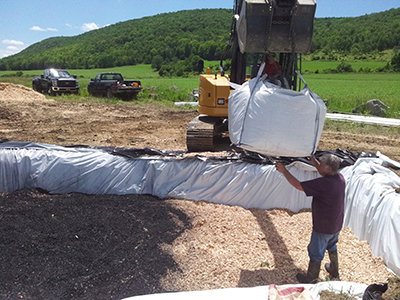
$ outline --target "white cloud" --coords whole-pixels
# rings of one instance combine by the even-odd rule
[[[42,28],[38,26],[33,26],[29,29],[35,31],[43,31],[41,32],[48,31],[59,31],[55,28]]]
[[[23,46],[24,44],[23,42],[14,40],[5,39],[1,41],[3,42],[1,43],[9,45]]]
[[[88,31],[95,30],[100,28],[97,24],[92,22],[93,23],[84,23],[81,28],[84,31]]]
[[[11,50],[7,48],[8,49],[0,49],[0,59],[6,57],[17,53],[18,52],[19,52],[18,48],[17,50]]]
[[[97,24],[93,22],[87,22],[89,23],[84,23],[80,26],[72,25],[70,23],[66,23],[65,26],[72,29],[79,29],[82,31],[88,32],[89,31],[95,30],[109,26],[111,25],[109,24],[102,26]]]
[[[20,41],[14,40],[5,39],[1,41],[2,44],[7,45],[9,45],[4,49],[0,49],[0,58],[4,58],[4,57],[12,55],[17,53],[23,49],[24,43]]]
[[[38,26],[33,26],[29,29],[31,30],[36,31],[46,31],[46,30]]]
[[[2,49],[0,49],[0,59],[5,57],[11,55],[9,51]]]

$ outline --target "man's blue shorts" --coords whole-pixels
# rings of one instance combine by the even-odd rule
[[[312,233],[310,242],[308,246],[308,253],[311,261],[315,262],[319,262],[323,260],[326,250],[329,252],[337,251],[337,247],[336,245],[338,241],[339,233],[340,231],[335,234],[325,234],[319,233],[313,230]]]

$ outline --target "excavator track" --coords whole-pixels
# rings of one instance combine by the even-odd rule
[[[188,124],[187,133],[187,148],[189,152],[219,151],[221,148],[221,143],[225,142],[227,138],[223,138],[223,134],[227,129],[227,125],[224,121],[224,118],[219,117],[215,117],[200,115],[195,118]]]

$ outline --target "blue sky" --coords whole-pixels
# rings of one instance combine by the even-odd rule
[[[133,0],[0,0],[0,58],[16,53],[29,46],[50,37],[59,36],[73,36],[81,34],[87,31],[96,29],[123,21],[170,12],[193,9],[212,8],[225,8],[232,9],[234,0],[149,0],[145,1]],[[316,17],[354,17],[400,7],[400,0],[316,0],[317,4]]]

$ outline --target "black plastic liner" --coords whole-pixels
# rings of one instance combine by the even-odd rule
[[[271,165],[276,162],[280,162],[286,165],[296,161],[300,161],[307,164],[312,165],[308,157],[276,157],[266,156],[255,152],[247,151],[240,152],[228,151],[226,156],[205,156],[198,154],[193,157],[196,159],[218,161],[240,161],[257,164]],[[152,157],[157,157],[182,158],[189,152],[183,151],[177,151],[161,150],[149,147],[141,148],[130,148],[108,147],[99,147],[84,145],[71,145],[69,146],[61,146],[65,148],[78,148],[99,149],[113,155],[121,156],[129,158]],[[371,158],[376,158],[377,154],[370,152],[353,152],[339,148],[335,150],[328,150],[316,151],[315,156],[317,159],[327,152],[338,156],[341,160],[340,168],[346,167],[352,165],[360,158],[370,157]],[[14,149],[31,147],[32,145],[40,147],[40,144],[25,142],[11,142],[7,140],[0,140],[0,147],[9,149],[13,148]]]

